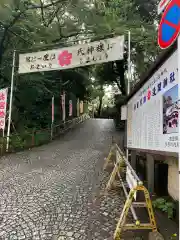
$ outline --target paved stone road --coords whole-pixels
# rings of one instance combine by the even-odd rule
[[[104,159],[108,152],[111,144],[111,138],[114,133],[114,126],[112,120],[95,120],[91,119],[82,124],[70,132],[60,140],[57,140],[49,144],[27,151],[2,157],[0,163],[0,239],[6,240],[37,240],[41,239],[46,240],[72,240],[76,239],[81,240],[105,240],[112,236],[115,226],[115,218],[119,216],[122,206],[122,201],[124,198],[112,193],[111,195],[100,200],[99,205],[94,206],[92,202],[97,192],[98,187],[105,177],[102,170]]]

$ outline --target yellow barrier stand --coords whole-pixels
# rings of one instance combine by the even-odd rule
[[[138,186],[135,188],[130,190],[130,192],[126,201],[124,207],[117,225],[116,228],[114,235],[114,240],[120,240],[121,238],[121,234],[123,230],[131,230],[148,229],[154,231],[152,232],[157,232],[157,230],[156,223],[152,206],[148,190],[142,185],[143,186]],[[131,224],[126,224],[126,218],[131,207],[134,196],[137,191],[143,191],[144,193],[145,198],[146,202],[141,204],[141,203],[136,204],[136,207],[147,207],[150,223],[142,223],[138,220],[134,221],[136,222]]]
[[[111,187],[117,175],[119,179],[122,187],[126,196],[126,201],[121,214],[117,225],[116,228],[113,239],[116,240],[120,240],[121,238],[122,231],[129,230],[133,230],[148,229],[155,233],[157,233],[157,228],[153,210],[151,201],[150,196],[148,190],[144,187],[143,183],[139,178],[135,172],[119,147],[114,143],[110,151],[105,163],[104,168],[105,170],[109,162],[111,161],[111,157],[114,153],[115,150],[116,159],[113,170],[111,174],[105,190],[108,191]],[[121,176],[122,170],[124,170],[124,166],[130,170],[132,175],[136,180],[137,184],[134,187],[130,188],[130,190],[129,195],[127,191],[124,183]],[[146,207],[148,212],[149,222],[150,223],[141,223],[136,214],[135,209],[138,207]],[[134,200],[138,191],[144,192],[145,202],[133,202],[133,198]],[[128,213],[130,209],[134,219],[134,223],[127,224],[126,222],[126,218],[128,214]],[[164,237],[160,238],[158,239],[164,239],[162,238]]]
[[[105,163],[103,169],[105,170],[109,163],[113,154],[114,146],[112,146],[109,153],[107,158],[105,158]]]

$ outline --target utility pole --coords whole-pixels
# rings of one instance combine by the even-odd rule
[[[131,76],[131,33],[132,32],[128,31],[128,79],[127,90],[127,94],[128,96],[130,92]],[[126,121],[126,145],[127,145],[127,139],[128,138],[127,133],[128,135],[127,130],[128,132],[127,126],[128,118]],[[127,160],[129,159],[129,155],[128,146],[127,146],[126,147],[126,156]]]
[[[11,123],[12,111],[13,93],[14,87],[14,78],[15,66],[16,50],[14,50],[13,55],[12,71],[11,78],[11,85],[10,96],[9,111],[8,125],[7,132],[7,139],[6,150],[8,153],[9,148],[10,132]]]

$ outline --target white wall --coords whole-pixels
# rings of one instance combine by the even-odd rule
[[[127,117],[127,138],[128,148],[153,150],[160,151],[178,153],[179,151],[179,139],[178,126],[168,124],[168,117],[174,112],[178,112],[178,82],[177,59],[178,55],[176,50],[149,79],[132,97],[128,102]],[[170,96],[172,100],[168,100]]]
[[[175,160],[171,160],[167,162],[169,166],[168,169],[168,191],[170,196],[175,200],[179,200],[179,180],[178,165],[178,161],[176,158]]]

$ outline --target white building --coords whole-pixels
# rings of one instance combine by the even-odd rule
[[[179,177],[178,166],[179,144],[179,125],[179,111],[177,108],[179,98],[178,93],[178,64],[177,45],[176,43],[162,54],[146,74],[135,87],[128,97],[127,108],[128,115],[127,126],[127,146],[131,153],[132,164],[136,167],[136,170],[140,169],[140,165],[144,165],[145,170],[144,178],[151,193],[155,192],[161,195],[168,194],[175,200],[179,200]]]

